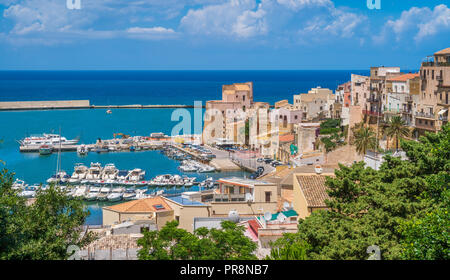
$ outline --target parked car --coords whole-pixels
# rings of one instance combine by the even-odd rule
[[[272,166],[274,167],[279,166],[284,164],[278,161],[273,161],[271,164],[271,166]]]
[[[258,157],[257,162],[260,163],[264,162],[264,158],[259,158]]]
[[[265,158],[264,161],[264,163],[269,164],[273,161],[273,159],[267,158]]]

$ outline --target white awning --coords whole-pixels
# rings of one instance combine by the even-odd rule
[[[438,115],[442,115],[446,112],[447,112],[448,109],[443,109],[439,111],[438,114]]]

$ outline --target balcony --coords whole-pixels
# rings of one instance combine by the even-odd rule
[[[441,121],[446,122],[448,122],[448,116],[440,115],[439,115],[438,119]]]
[[[364,110],[362,111],[364,115],[375,116],[377,116],[380,117],[384,115],[382,113],[368,110]]]
[[[216,202],[245,202],[245,194],[214,194],[213,201]]]
[[[406,96],[405,99],[406,102],[411,103],[413,102],[413,97],[411,96]]]
[[[378,97],[374,97],[372,96],[368,98],[367,101],[368,102],[372,103],[376,103],[380,102],[380,98]]]
[[[426,113],[418,112],[417,111],[415,115],[417,119],[418,118],[430,119],[434,120],[435,118],[434,114]]]
[[[443,77],[439,75],[437,75],[436,78],[437,81],[443,81]]]
[[[450,66],[450,62],[422,62],[422,67],[445,67]]]

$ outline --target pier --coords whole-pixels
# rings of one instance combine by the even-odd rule
[[[0,111],[16,111],[39,110],[56,110],[79,109],[165,109],[188,108],[194,108],[194,105],[176,104],[153,104],[145,105],[141,104],[121,105],[92,105],[89,100],[65,100],[61,101],[24,101],[4,102],[0,102]],[[203,105],[202,108],[206,108]]]

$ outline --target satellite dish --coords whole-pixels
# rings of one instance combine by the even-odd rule
[[[290,208],[290,203],[286,201],[283,203],[283,208],[286,209],[290,209],[291,207]]]
[[[240,217],[237,211],[235,210],[231,210],[228,215],[229,220],[236,223],[239,222],[240,218]]]
[[[271,212],[267,212],[264,214],[264,218],[266,221],[270,221],[272,217],[272,216]]]
[[[245,194],[245,199],[247,202],[252,201],[253,201],[253,197],[252,194],[248,193]]]
[[[315,167],[315,171],[317,174],[321,174],[323,170],[321,165],[316,165]]]

